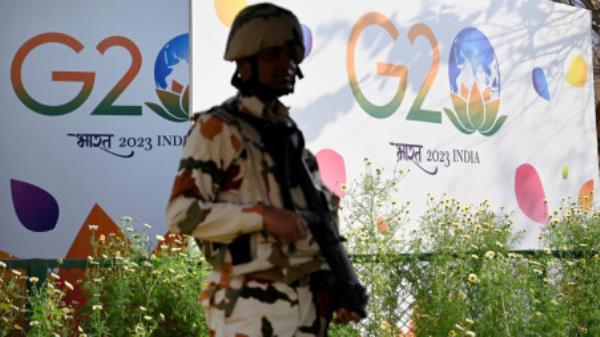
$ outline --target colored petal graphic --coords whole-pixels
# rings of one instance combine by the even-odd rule
[[[312,50],[313,42],[313,40],[312,33],[309,27],[303,24],[302,25],[303,38],[304,48],[305,46],[304,58],[308,57],[308,56]]]
[[[481,134],[485,136],[490,136],[496,133],[502,126],[505,122],[508,117],[509,116],[504,115],[497,119],[496,122],[492,128],[488,131],[480,131]]]
[[[546,76],[542,68],[537,67],[533,69],[532,76],[532,80],[534,88],[539,95],[546,100],[550,102],[550,95],[547,81]]]
[[[470,94],[468,88],[462,83],[461,82],[460,89],[460,93],[461,97],[462,97],[466,100],[468,100]]]
[[[181,94],[183,90],[183,85],[177,81],[175,80],[173,80],[171,86],[172,91],[176,93]]]
[[[568,177],[569,173],[569,169],[570,169],[568,165],[564,165],[566,166],[563,166],[561,174],[562,177],[565,181]]]
[[[568,83],[574,86],[579,88],[584,87],[587,82],[588,78],[588,71],[589,71],[587,63],[582,55],[577,55],[572,60],[567,73],[566,79]]]
[[[214,4],[217,15],[220,20],[225,26],[230,27],[235,17],[240,10],[247,6],[247,0],[214,0]]]
[[[480,130],[482,133],[487,132],[492,129],[495,121],[496,121],[497,113],[499,109],[500,104],[500,100],[492,100],[494,101],[487,102],[485,105],[485,118],[484,122],[481,127]]]
[[[59,207],[55,198],[48,192],[37,186],[19,180],[11,179],[11,189],[13,205],[18,218],[23,226],[34,232],[45,232],[54,229],[57,223],[59,215]]]
[[[465,128],[459,120],[454,114],[451,110],[445,108],[443,109],[447,116],[459,131],[466,134],[471,134],[475,132],[475,130]]]
[[[549,215],[547,205],[545,201],[546,198],[543,186],[540,178],[535,168],[529,164],[523,164],[516,169],[515,176],[515,182],[514,182],[516,198],[520,208],[525,215],[531,219],[539,223],[544,224],[548,221]]]
[[[186,116],[189,116],[189,86],[186,86],[180,100],[180,108],[184,111]]]
[[[471,134],[475,130],[473,127],[468,118],[468,108],[467,104],[468,94],[467,92],[467,97],[463,99],[463,96],[459,96],[451,92],[452,101],[455,108],[456,118],[450,117],[453,121],[456,120],[459,122],[460,127],[454,123],[460,130],[469,130]]]
[[[483,101],[480,90],[476,82],[472,85],[471,95],[468,104],[468,114],[469,120],[474,128],[478,131],[483,123],[484,119],[484,110]]]
[[[339,153],[331,149],[323,149],[317,153],[316,157],[320,171],[320,176],[324,184],[331,190],[340,197],[343,197],[344,193],[341,186],[346,183],[346,171],[344,159]]]
[[[174,117],[179,118],[183,118],[187,119],[188,115],[180,108],[179,100],[180,102],[181,95],[172,92],[159,89],[156,89],[156,92],[159,98],[165,107]]]
[[[188,119],[177,118],[172,116],[169,112],[164,109],[161,105],[150,102],[145,102],[146,106],[150,107],[149,108],[160,116],[168,120],[175,122],[181,122],[188,121]]]
[[[150,102],[145,103],[149,108],[162,117],[168,120],[176,122],[183,122],[189,120],[188,114],[189,104],[189,94],[188,90],[189,86],[186,86],[183,94],[177,94],[177,93],[160,89],[156,89],[156,93],[163,104],[165,108],[157,104]]]
[[[584,183],[580,189],[579,194],[578,202],[581,208],[585,211],[590,211],[592,207],[593,201],[594,188],[594,184],[593,180],[588,180],[588,181]]]
[[[451,98],[456,112],[459,117],[464,118],[466,119],[467,109],[466,101],[460,96],[457,95],[453,93],[451,93]]]

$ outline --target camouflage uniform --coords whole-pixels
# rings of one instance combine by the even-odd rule
[[[207,321],[214,336],[280,336],[319,336],[324,326],[317,315],[309,285],[309,274],[326,269],[327,265],[320,255],[318,246],[309,232],[306,238],[289,245],[284,245],[263,229],[262,205],[284,208],[280,187],[273,172],[275,163],[264,149],[258,132],[245,120],[234,116],[221,106],[198,115],[188,135],[181,162],[167,209],[171,232],[193,235],[202,248],[206,259],[213,267],[206,280],[205,288],[200,295],[200,302],[205,307]],[[288,117],[288,110],[278,101],[274,111],[267,109],[257,97],[244,97],[239,94],[224,104],[235,107],[238,111],[272,122]],[[315,158],[305,150],[305,159],[311,169],[314,182],[324,190],[330,202],[330,210],[336,212],[339,199],[325,188],[319,178]],[[290,191],[294,206],[299,210],[307,207],[300,187],[292,187]]]

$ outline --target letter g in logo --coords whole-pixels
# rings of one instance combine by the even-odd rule
[[[52,81],[73,82],[82,82],[83,86],[75,98],[68,102],[61,105],[52,106],[41,103],[32,98],[26,90],[23,84],[22,77],[22,69],[25,58],[31,51],[41,45],[48,43],[58,43],[67,46],[78,54],[84,47],[79,41],[68,35],[60,33],[53,33],[51,32],[38,35],[25,42],[16,53],[11,66],[11,79],[14,91],[25,106],[34,111],[43,115],[52,116],[58,116],[66,114],[76,109],[81,106],[91,93],[94,84],[95,76],[95,72],[82,72],[52,71]]]
[[[393,23],[383,14],[376,12],[369,12],[360,17],[354,26],[352,30],[349,38],[346,59],[347,63],[347,71],[349,78],[349,82],[353,93],[359,105],[371,116],[377,118],[386,118],[393,114],[398,108],[403,100],[407,85],[407,78],[408,70],[406,66],[377,62],[377,74],[380,75],[398,77],[400,81],[398,88],[394,97],[390,102],[384,105],[376,105],[370,102],[365,96],[359,86],[356,75],[355,62],[355,56],[358,39],[364,30],[371,25],[383,26],[395,41],[399,34]]]

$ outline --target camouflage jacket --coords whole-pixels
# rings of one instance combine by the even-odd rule
[[[269,280],[291,283],[310,273],[326,268],[326,264],[320,254],[318,246],[309,232],[306,238],[291,245],[284,245],[264,230],[262,211],[264,205],[283,208],[281,190],[273,172],[274,163],[270,155],[262,147],[259,133],[246,121],[229,113],[222,107],[226,104],[235,107],[242,113],[248,113],[271,122],[288,116],[288,109],[278,101],[274,111],[269,110],[258,98],[237,95],[221,105],[196,115],[195,122],[188,135],[184,148],[180,166],[166,211],[170,232],[193,235],[201,247],[207,260],[216,271],[223,271],[233,276],[246,275]],[[314,156],[306,149],[304,156],[316,185],[325,191],[332,212],[336,212],[339,199],[322,184]],[[307,206],[301,189],[297,186],[289,191],[296,209],[303,209]]]

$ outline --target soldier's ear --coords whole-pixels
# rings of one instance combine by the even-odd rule
[[[250,61],[246,59],[240,59],[235,61],[238,75],[242,81],[245,81],[249,79],[252,75],[252,67]]]

